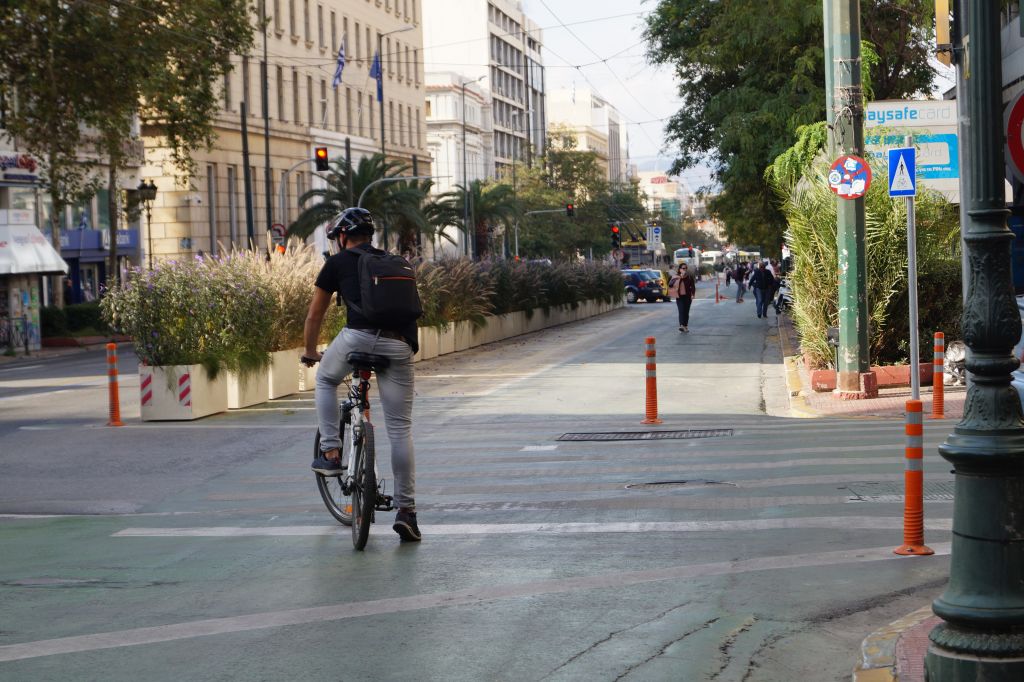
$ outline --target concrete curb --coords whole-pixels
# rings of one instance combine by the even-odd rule
[[[825,416],[810,407],[804,396],[804,387],[799,371],[799,355],[794,354],[789,342],[788,335],[783,325],[782,316],[777,316],[778,337],[783,356],[790,408],[790,416],[797,418],[818,418]]]
[[[902,635],[907,631],[918,626],[933,615],[930,605],[911,613],[868,635],[863,641],[861,647],[861,659],[852,674],[852,682],[898,682],[899,678],[897,667],[897,645]]]

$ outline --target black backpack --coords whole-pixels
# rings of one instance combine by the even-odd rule
[[[406,259],[377,249],[360,251],[358,266],[361,301],[361,307],[349,302],[349,306],[362,315],[371,323],[387,329],[394,329],[414,321],[422,315],[422,307],[417,288],[414,268]]]

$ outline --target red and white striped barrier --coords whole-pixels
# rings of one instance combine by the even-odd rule
[[[153,376],[151,372],[146,372],[141,375],[140,384],[141,405],[145,407],[152,406],[153,402],[153,390],[152,386]]]
[[[186,372],[181,375],[178,380],[178,401],[181,406],[187,407],[191,407],[191,383],[190,374]]]

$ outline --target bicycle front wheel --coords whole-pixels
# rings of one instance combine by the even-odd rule
[[[344,473],[339,476],[326,476],[314,471],[319,492],[325,505],[332,516],[343,525],[352,525],[352,498],[345,490],[347,477]],[[340,433],[342,445],[341,460],[343,466],[351,466],[351,448],[350,439],[346,437],[344,419],[340,426]],[[316,434],[314,448],[314,458],[320,453],[320,433],[318,428]]]
[[[363,424],[363,435],[360,443],[356,444],[352,464],[352,527],[353,543],[356,550],[362,550],[366,546],[373,517],[377,492],[375,469],[374,433],[372,424],[366,420]]]

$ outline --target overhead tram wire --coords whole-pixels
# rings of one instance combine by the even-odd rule
[[[580,38],[548,5],[545,0],[539,0],[545,9],[550,13],[553,18],[579,42],[597,58],[601,59],[601,56],[587,43]],[[637,104],[640,108],[650,116],[656,118],[656,114],[652,113],[632,92],[613,69],[608,64],[606,60],[600,60],[609,71],[623,89]],[[648,138],[648,140],[653,146],[657,147],[658,145],[642,125],[639,130]],[[584,74],[584,78],[593,89],[593,85]]]

